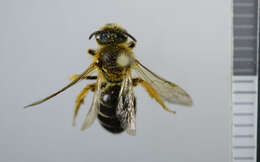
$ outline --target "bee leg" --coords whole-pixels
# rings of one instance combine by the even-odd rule
[[[97,76],[85,76],[87,77],[83,77],[82,79],[91,80],[96,80],[97,78]],[[73,81],[74,80],[81,75],[77,74],[74,74],[70,76],[69,79],[69,80]]]
[[[143,79],[139,78],[135,78],[133,79],[132,80],[133,86],[136,86],[144,81]]]
[[[97,55],[96,54],[96,50],[92,49],[88,49],[87,53],[93,56]]]
[[[97,76],[86,76],[88,77],[84,77],[83,79],[94,80],[98,79],[97,78]]]
[[[130,41],[128,44],[128,47],[132,49],[133,48],[135,47],[136,43],[134,41]]]
[[[75,126],[76,124],[76,119],[80,106],[84,103],[84,99],[89,91],[89,90],[94,91],[95,91],[96,83],[92,83],[94,84],[89,84],[83,89],[81,91],[78,95],[75,102],[75,106],[73,118],[73,122],[72,125]]]
[[[135,78],[132,80],[133,86],[138,86],[136,85],[141,84],[142,87],[147,91],[151,98],[154,98],[163,108],[165,110],[174,114],[177,112],[171,110],[165,105],[163,101],[160,97],[157,92],[152,86],[151,84],[140,78]]]

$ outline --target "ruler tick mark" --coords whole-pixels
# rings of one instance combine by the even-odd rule
[[[237,94],[256,94],[256,91],[235,91],[232,93]]]
[[[233,157],[234,160],[254,160],[254,157]]]
[[[253,83],[255,81],[253,80],[234,80],[231,82],[236,83]]]
[[[232,138],[254,138],[254,135],[252,134],[237,134],[232,136],[234,137]]]
[[[234,47],[234,50],[237,51],[253,51],[254,49],[254,47]]]
[[[257,146],[253,146],[247,145],[249,146],[245,145],[236,145],[238,146],[233,146],[234,149],[255,149],[256,147]]]
[[[243,14],[234,14],[234,18],[253,18],[256,16],[253,14],[249,14],[245,13]]]
[[[254,102],[235,102],[232,104],[237,105],[254,105]]]
[[[233,124],[235,128],[236,127],[254,127],[254,124]]]
[[[253,116],[255,114],[253,113],[233,113],[234,116]]]

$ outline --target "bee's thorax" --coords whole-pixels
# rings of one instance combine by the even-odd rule
[[[128,67],[129,69],[133,59],[132,56],[132,52],[129,48],[125,48],[121,46],[113,45],[109,46],[107,46],[100,49],[100,54],[98,60],[100,67],[100,68],[107,80],[114,80],[121,81],[123,78]]]

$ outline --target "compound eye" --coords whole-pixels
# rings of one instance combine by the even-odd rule
[[[111,35],[110,37],[109,33],[98,33],[100,34],[96,34],[95,37],[98,43],[103,44],[107,44],[111,42]]]
[[[117,43],[121,43],[127,41],[127,38],[123,33],[117,32],[104,31],[104,32],[97,33],[95,36],[96,40],[99,44],[106,44]]]
[[[101,38],[101,34],[96,34],[95,37],[98,42]]]
[[[118,43],[119,42],[123,42],[127,41],[127,37],[123,34],[122,33],[118,33],[117,36]]]

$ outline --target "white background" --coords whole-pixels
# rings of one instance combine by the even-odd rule
[[[230,109],[229,105],[231,54],[231,2],[224,0],[211,1],[207,0],[186,1],[178,0],[153,1],[149,0],[113,1],[93,1],[23,0],[1,0],[0,5],[0,120],[0,161],[7,162],[34,162],[61,161],[65,162],[102,161],[124,161],[128,162],[137,161],[157,162],[161,161],[170,162],[174,161],[185,162],[228,162],[230,158]],[[194,106],[189,108],[167,104],[169,107],[177,111],[176,116],[166,112],[140,88],[134,89],[137,97],[137,137],[130,137],[125,133],[118,135],[113,135],[105,131],[96,120],[92,127],[84,132],[79,131],[81,124],[89,107],[91,95],[86,98],[86,103],[80,110],[76,128],[71,126],[75,97],[88,81],[82,81],[62,94],[44,104],[24,110],[23,106],[48,95],[69,83],[68,78],[71,74],[82,72],[91,62],[91,57],[84,52],[89,48],[97,48],[94,40],[89,41],[87,36],[102,25],[113,22],[123,25],[138,41],[135,50],[136,57],[153,71],[176,83],[189,92],[193,99]]]

